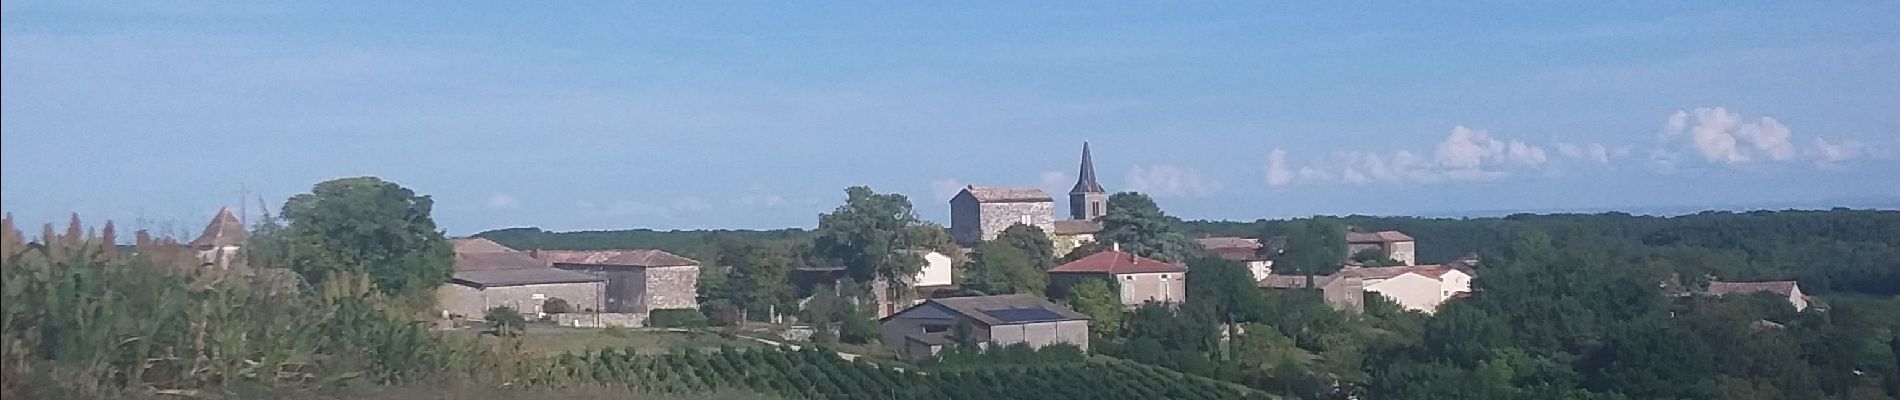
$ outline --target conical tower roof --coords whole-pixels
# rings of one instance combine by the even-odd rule
[[[193,246],[232,246],[241,245],[247,234],[246,230],[242,222],[226,207],[222,207],[219,212],[209,224],[201,235],[189,244]]]
[[[1097,181],[1093,165],[1089,144],[1085,141],[1078,176],[1078,181],[1071,191],[1070,194],[1081,193],[1104,193],[1105,191]]]

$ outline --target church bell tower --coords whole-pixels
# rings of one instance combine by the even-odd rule
[[[1106,214],[1108,195],[1103,188],[1097,181],[1089,145],[1086,141],[1083,148],[1078,181],[1069,193],[1069,202],[1071,219],[1078,220],[1096,220]]]

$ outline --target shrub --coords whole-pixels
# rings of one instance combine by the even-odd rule
[[[651,327],[702,327],[708,325],[705,315],[694,309],[657,309],[650,312],[647,325]]]
[[[563,299],[556,297],[546,299],[542,307],[542,312],[549,314],[556,314],[571,313],[575,311],[570,304],[570,303]]]
[[[487,310],[483,319],[492,326],[498,336],[515,336],[521,333],[525,328],[527,321],[517,310],[507,307],[494,307]]]

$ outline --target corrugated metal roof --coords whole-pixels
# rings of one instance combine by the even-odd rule
[[[940,305],[952,311],[991,326],[1067,320],[1087,320],[1087,316],[1052,303],[1039,296],[1019,294],[1006,295],[959,297],[930,299],[925,302]],[[998,317],[995,314],[1010,315],[1027,315],[1032,313],[1039,317],[1010,322]]]

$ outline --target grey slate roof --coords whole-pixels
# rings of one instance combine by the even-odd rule
[[[485,252],[469,253],[455,252],[453,265],[454,271],[482,271],[528,269],[543,269],[550,267],[546,261],[533,258],[526,253],[516,252]]]
[[[1707,292],[1712,295],[1743,294],[1761,292],[1769,292],[1784,296],[1788,296],[1793,294],[1798,285],[1796,281],[1741,282],[1721,282],[1717,281],[1709,283]]]
[[[473,237],[471,238],[452,239],[453,251],[457,253],[483,253],[506,252],[513,252],[518,251],[488,239],[484,238]]]
[[[536,257],[557,264],[603,265],[645,267],[697,266],[701,264],[694,260],[659,250],[605,250],[583,251],[544,251],[536,251]]]
[[[991,326],[1038,322],[1077,320],[1087,320],[1087,316],[1052,303],[1039,296],[1020,294],[1006,295],[961,297],[930,299],[925,302],[940,305],[952,311]],[[1002,320],[992,314],[999,312],[1012,312],[1022,310],[1040,310],[1052,314],[1054,318],[1011,322]]]
[[[1070,194],[1087,193],[1104,193],[1105,191],[1102,186],[1098,183],[1092,161],[1092,157],[1089,145],[1086,141],[1084,145],[1077,184],[1071,190]]]
[[[599,282],[605,279],[584,273],[548,268],[492,270],[472,271],[459,271],[453,274],[452,282],[463,285],[480,288],[548,284]]]
[[[247,232],[242,222],[233,214],[229,211],[228,206],[220,209],[218,213],[206,227],[201,236],[189,243],[192,246],[234,246],[242,244],[247,236]]]
[[[1053,202],[1053,198],[1048,195],[1040,189],[1036,188],[978,187],[980,186],[968,185],[961,192],[969,195],[980,203],[1042,202]]]
[[[1052,222],[1052,234],[1065,235],[1091,234],[1098,233],[1103,229],[1101,223],[1095,221],[1083,220],[1060,220]]]

